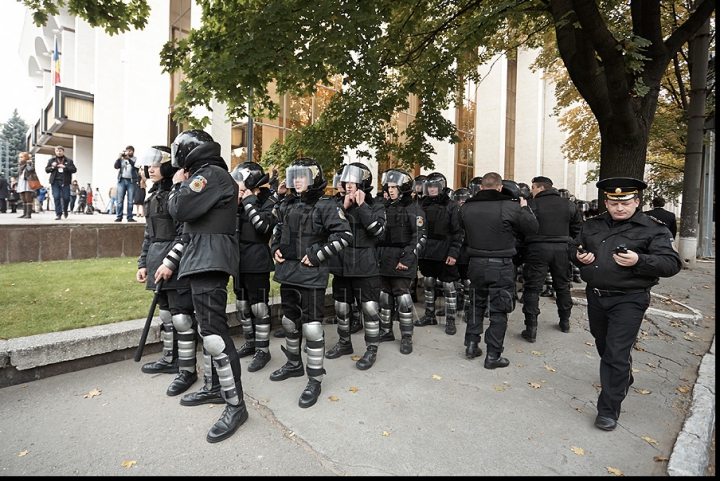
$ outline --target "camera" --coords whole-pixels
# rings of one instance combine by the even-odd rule
[[[613,252],[616,254],[627,253],[628,251],[628,250],[625,244],[621,244],[615,248]]]

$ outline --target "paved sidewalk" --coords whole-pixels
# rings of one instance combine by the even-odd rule
[[[388,475],[502,475],[507,476],[704,475],[708,465],[708,448],[715,421],[715,262],[705,262],[657,285],[653,292],[663,296],[647,314],[633,358],[636,382],[625,401],[617,430],[608,433],[595,428],[599,360],[588,329],[586,310],[580,299],[573,311],[570,334],[562,334],[556,326],[554,301],[542,297],[538,341],[532,345],[521,338],[522,316],[520,305],[511,315],[504,354],[512,363],[507,369],[484,370],[481,359],[465,360],[462,322],[456,336],[445,335],[443,325],[415,328],[414,352],[407,356],[399,354],[399,341],[381,344],[375,367],[359,372],[350,356],[325,361],[326,374],[320,399],[313,408],[301,409],[296,405],[306,377],[271,383],[267,376],[285,362],[281,339],[271,338],[272,361],[260,372],[247,373],[248,358],[242,359],[242,382],[251,417],[234,436],[218,444],[207,444],[204,436],[222,411],[222,406],[184,407],[164,393],[173,376],[141,374],[139,364],[130,359],[0,389],[0,475],[205,475]],[[94,328],[65,332],[66,342],[54,348],[70,359],[92,342]],[[364,353],[363,333],[353,335],[354,357]],[[9,347],[32,344],[28,338],[0,342],[0,353]],[[338,340],[335,326],[325,325],[328,349]],[[137,341],[143,320],[137,320],[134,335],[124,335]],[[159,354],[145,354],[142,363],[159,358]]]

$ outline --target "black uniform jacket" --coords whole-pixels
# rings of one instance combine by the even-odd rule
[[[682,267],[680,256],[674,248],[670,233],[665,225],[650,218],[638,210],[631,218],[621,222],[613,221],[608,212],[586,220],[580,233],[572,242],[569,249],[570,261],[580,268],[582,278],[590,288],[609,290],[619,290],[649,288],[657,284],[660,277],[670,277],[678,273]],[[638,254],[639,259],[636,265],[629,267],[617,265],[612,256],[613,250],[621,244],[625,244],[628,249]],[[585,249],[595,255],[595,261],[589,265],[582,264],[576,257],[577,247],[581,245]]]
[[[273,278],[276,282],[303,288],[327,289],[329,274],[328,261],[338,254],[341,250],[352,243],[352,235],[350,226],[342,209],[332,197],[323,195],[321,190],[314,190],[300,196],[288,193],[277,206],[275,212],[278,222],[275,228],[271,250],[272,256],[279,249],[285,260],[276,264]],[[308,267],[300,261],[306,254],[313,265]]]
[[[676,237],[677,231],[677,227],[676,218],[675,214],[664,209],[665,208],[657,207],[653,209],[645,212],[645,214],[658,220],[662,222],[667,226],[671,233],[674,239]]]
[[[523,207],[516,201],[496,190],[481,190],[463,204],[460,209],[460,223],[465,232],[467,239],[467,252],[469,257],[504,258],[513,257],[516,253],[516,236],[530,236],[536,234],[539,228],[538,221],[528,206]]]
[[[239,273],[268,273],[274,270],[274,262],[270,250],[270,243],[277,220],[273,212],[278,200],[277,196],[267,187],[261,187],[258,195],[251,195],[243,199],[238,207],[237,222],[240,262]]]
[[[168,205],[169,212],[177,221],[184,222],[182,239],[184,247],[179,267],[179,277],[205,272],[220,271],[235,277],[238,273],[239,257],[238,239],[235,232],[238,194],[238,185],[228,171],[225,163],[220,156],[196,161],[204,164],[186,180],[179,184],[175,184],[169,196]]]
[[[421,255],[421,259],[440,261],[445,261],[447,257],[459,258],[463,237],[463,233],[459,223],[459,212],[457,204],[449,198],[447,194],[444,192],[437,196],[427,196],[422,198],[421,207],[425,214],[427,237],[427,244],[424,251]]]
[[[377,238],[384,234],[386,225],[385,210],[383,204],[368,194],[361,205],[353,204],[346,210],[345,215],[350,225],[353,236],[352,243],[342,250],[337,257],[340,261],[336,271],[331,268],[332,272],[345,277],[369,277],[379,275],[379,261],[378,252],[376,248]]]
[[[528,205],[532,210],[539,222],[539,229],[537,234],[523,238],[524,245],[538,242],[549,243],[568,243],[579,234],[583,224],[583,217],[575,203],[567,199],[563,199],[555,187],[551,189],[539,192],[536,196],[528,200]]]
[[[146,223],[141,253],[138,262],[138,269],[147,268],[146,290],[155,290],[155,272],[175,244],[181,241],[183,223],[175,220],[168,212],[167,202],[172,183],[172,179],[163,179],[159,182],[154,184],[150,190],[148,198],[145,202]],[[170,278],[163,282],[163,290],[175,290],[182,287],[190,287],[187,278],[179,280],[175,271]]]
[[[427,242],[426,226],[424,212],[418,203],[411,196],[407,194],[397,200],[385,202],[386,220],[386,226],[384,234],[380,238],[378,244],[378,252],[380,260],[380,275],[390,277],[402,277],[413,278],[417,275],[418,257],[424,249]],[[400,261],[407,266],[408,270],[399,270],[395,268]]]

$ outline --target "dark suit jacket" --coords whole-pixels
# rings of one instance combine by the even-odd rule
[[[645,214],[653,217],[661,221],[667,225],[674,239],[677,233],[676,215],[660,207],[658,207],[651,210],[645,212]]]
[[[9,185],[7,179],[4,177],[0,177],[0,199],[5,199],[9,198]]]
[[[64,161],[65,167],[62,173],[59,173],[57,167],[53,167],[52,163],[56,161],[57,157],[54,156],[49,159],[46,167],[45,171],[51,175],[49,181],[51,185],[55,180],[58,175],[62,175],[63,185],[70,185],[72,181],[72,174],[76,173],[77,169],[72,159],[64,157]]]

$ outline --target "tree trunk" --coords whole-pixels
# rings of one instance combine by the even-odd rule
[[[703,156],[703,148],[708,62],[709,36],[709,19],[703,25],[689,45],[689,54],[691,65],[691,85],[690,100],[688,108],[688,124],[683,185],[679,247],[679,252],[682,260],[687,264],[694,266],[697,256],[697,251],[699,216],[700,190]]]

